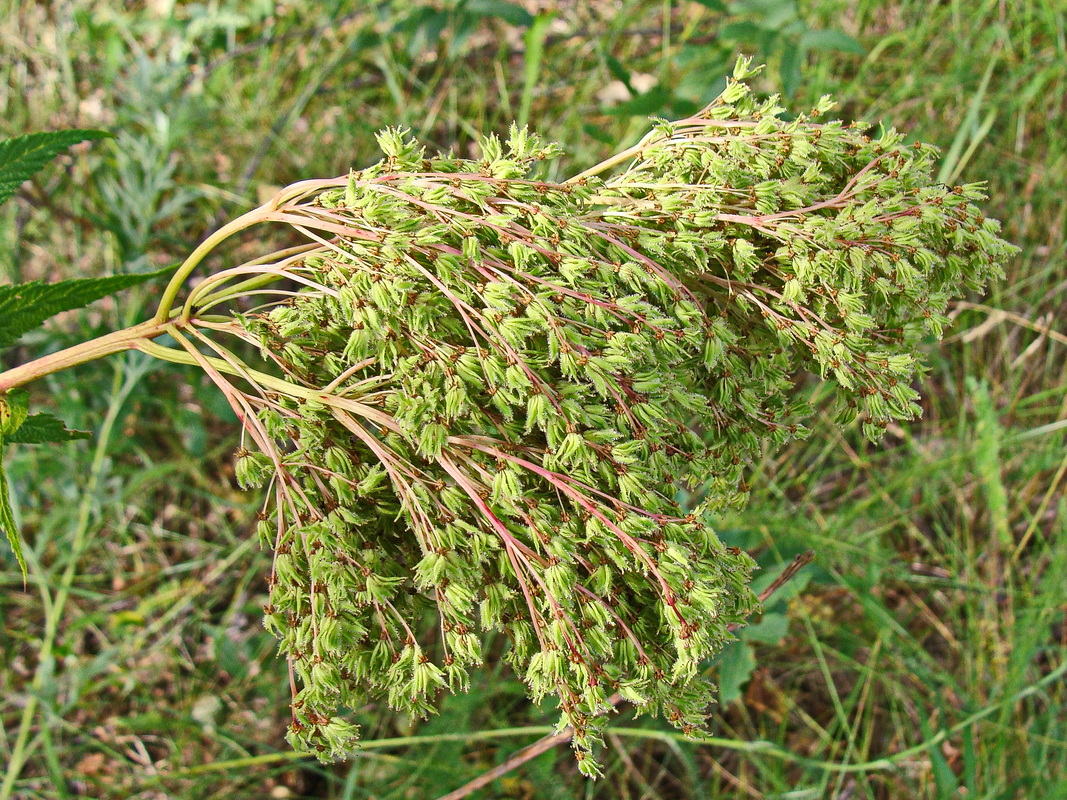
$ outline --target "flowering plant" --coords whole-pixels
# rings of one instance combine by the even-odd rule
[[[764,449],[805,434],[796,383],[813,371],[834,385],[840,424],[858,419],[867,437],[917,413],[916,356],[923,338],[940,335],[950,299],[995,279],[1011,249],[975,206],[981,187],[938,185],[930,178],[937,150],[889,130],[872,139],[863,125],[820,120],[833,105],[825,98],[811,114],[785,120],[776,98],[760,102],[743,81],[755,72],[743,59],[723,94],[702,112],[682,121],[661,121],[630,149],[564,182],[539,180],[536,165],[559,151],[523,129],[483,140],[480,160],[428,154],[401,129],[381,132],[382,162],[344,177],[297,183],[210,237],[173,275],[152,320],[0,374],[0,404],[14,407],[15,387],[51,371],[126,348],[201,367],[222,390],[244,426],[235,469],[243,487],[267,487],[257,534],[274,555],[264,619],[287,661],[293,693],[290,741],[329,758],[347,753],[357,733],[341,711],[380,696],[394,709],[425,716],[442,690],[462,691],[490,630],[507,636],[507,658],[536,700],[555,695],[584,773],[597,771],[590,752],[604,725],[612,692],[694,734],[702,728],[715,694],[700,668],[754,609],[749,555],[720,543],[710,523],[713,512],[746,502],[745,466]],[[292,227],[308,242],[211,274],[178,301],[191,272],[222,240],[267,221]],[[698,500],[684,509],[677,499],[682,488]]]

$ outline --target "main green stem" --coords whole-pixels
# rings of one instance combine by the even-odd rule
[[[139,344],[158,337],[174,322],[167,319],[160,321],[153,319],[128,328],[111,333],[40,358],[25,364],[0,373],[0,394],[50,374],[129,349],[137,349]]]

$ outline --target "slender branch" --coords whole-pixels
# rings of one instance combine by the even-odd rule
[[[814,551],[807,551],[797,555],[794,559],[782,572],[758,597],[760,603],[763,603],[786,583],[794,577],[800,570],[814,559],[815,555]]]
[[[263,221],[265,213],[269,213],[273,208],[273,204],[267,204],[245,214],[222,227],[203,242],[193,251],[174,274],[165,288],[154,318],[155,322],[164,322],[172,316],[171,312],[178,295],[186,281],[201,261],[223,241],[239,231]]]
[[[573,734],[573,730],[568,726],[561,732],[544,737],[519,751],[510,757],[503,763],[492,769],[485,772],[463,786],[438,798],[438,800],[460,800],[483,788],[499,778],[557,746],[568,742]]]

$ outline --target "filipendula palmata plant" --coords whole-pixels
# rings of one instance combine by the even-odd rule
[[[754,73],[743,60],[720,98],[689,120],[659,122],[639,144],[565,182],[537,180],[532,168],[558,151],[523,129],[483,140],[481,160],[429,155],[400,129],[379,134],[384,161],[344,177],[297,183],[208,238],[172,277],[153,319],[0,375],[0,393],[57,369],[127,348],[202,368],[225,394],[244,427],[235,470],[243,487],[267,487],[257,535],[275,553],[264,620],[288,663],[292,695],[291,743],[329,758],[349,752],[357,732],[342,712],[376,697],[418,717],[430,713],[441,690],[463,691],[491,630],[508,637],[507,658],[536,700],[555,695],[584,773],[596,773],[590,750],[604,726],[612,692],[696,735],[705,723],[715,692],[702,667],[757,605],[748,587],[753,561],[717,539],[708,516],[746,501],[745,466],[765,449],[805,433],[795,385],[809,371],[832,383],[841,425],[858,418],[866,435],[876,439],[890,422],[916,416],[916,354],[924,338],[940,336],[949,300],[996,277],[1011,248],[973,204],[981,190],[933,183],[936,150],[890,130],[870,139],[864,125],[820,120],[832,103],[787,122],[775,98],[760,103],[742,80]],[[221,242],[258,223],[290,225],[308,243],[213,273],[178,300],[190,274]],[[678,505],[681,489],[701,499],[695,508]],[[238,300],[255,309],[219,314]],[[254,347],[264,363],[253,366],[244,354]]]

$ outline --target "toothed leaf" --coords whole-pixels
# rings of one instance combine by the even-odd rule
[[[10,502],[8,485],[6,475],[3,466],[2,459],[0,459],[0,528],[4,533],[19,565],[24,580],[27,572],[21,545],[15,524],[13,512]],[[0,436],[0,449],[2,449],[4,437]]]
[[[11,435],[5,437],[5,442],[13,444],[37,444],[52,443],[91,438],[91,434],[87,431],[74,430],[68,429],[63,421],[47,413],[38,413],[27,417],[18,430]]]
[[[39,326],[47,319],[61,312],[83,307],[99,299],[159,277],[166,277],[174,272],[174,266],[150,273],[119,275],[97,278],[72,279],[50,284],[40,281],[0,286],[0,349],[10,346],[25,333]]]
[[[21,184],[42,168],[52,159],[72,146],[83,141],[103,139],[111,135],[103,131],[74,129],[49,132],[32,133],[0,141],[0,204],[10,198],[18,189]]]

